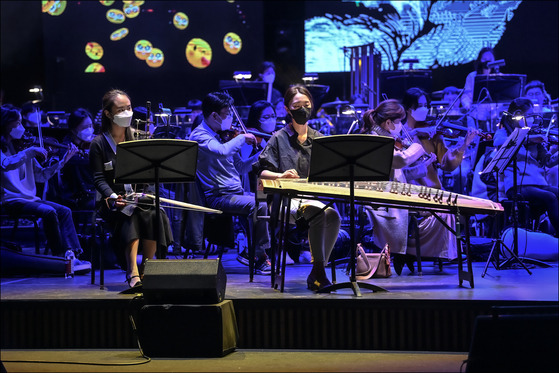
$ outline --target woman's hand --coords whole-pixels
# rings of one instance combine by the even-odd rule
[[[33,158],[37,157],[41,157],[45,160],[48,154],[47,150],[41,147],[32,146],[24,150],[25,154],[26,152],[27,157]]]
[[[299,176],[296,170],[294,169],[290,169],[282,173],[279,177],[280,178],[299,178]]]
[[[67,150],[62,159],[61,164],[62,165],[66,164],[78,151],[78,149],[75,144],[71,143],[70,143]]]

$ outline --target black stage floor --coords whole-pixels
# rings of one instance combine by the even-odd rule
[[[223,265],[227,275],[226,299],[334,299],[369,300],[373,299],[412,300],[443,300],[512,301],[558,301],[558,263],[550,262],[551,267],[545,268],[528,264],[531,274],[521,267],[497,270],[491,262],[485,276],[481,277],[486,262],[473,262],[474,289],[466,282],[459,286],[457,264],[444,263],[442,272],[432,261],[423,261],[423,276],[412,274],[405,266],[400,277],[393,272],[391,278],[376,278],[364,281],[385,288],[387,292],[373,292],[362,288],[362,297],[355,297],[351,289],[343,289],[333,293],[317,294],[306,289],[306,280],[311,268],[311,264],[295,264],[287,266],[284,292],[271,288],[270,275],[255,275],[253,283],[249,283],[248,268],[236,261],[236,254],[230,250],[223,255]],[[119,293],[129,287],[125,282],[125,272],[119,269],[104,270],[104,290],[99,289],[99,270],[96,271],[95,284],[91,284],[91,274],[81,275],[66,280],[63,276],[39,275],[20,277],[1,278],[1,300],[27,300],[130,299],[134,295],[124,295]],[[349,278],[345,271],[345,264],[340,264],[336,270],[337,282],[346,282]],[[181,257],[168,254],[167,259],[181,259]],[[330,267],[326,271],[331,278]]]
[[[485,277],[480,277],[486,262],[473,262],[474,289],[466,282],[459,286],[457,264],[445,263],[442,271],[431,261],[423,261],[423,276],[413,275],[405,267],[401,276],[394,274],[390,278],[372,279],[365,281],[386,289],[386,292],[372,292],[366,289],[361,290],[362,296],[357,298],[349,288],[334,293],[316,294],[306,289],[306,278],[311,268],[310,264],[287,265],[284,293],[271,287],[270,276],[256,275],[253,282],[249,283],[248,268],[236,262],[236,252],[230,251],[224,254],[223,263],[227,276],[225,299],[233,301],[239,335],[237,347],[241,349],[264,349],[382,351],[466,352],[470,349],[476,317],[491,314],[493,307],[525,307],[558,306],[558,262],[547,268],[530,266],[531,275],[522,268],[496,270],[491,264]],[[62,276],[37,276],[1,278],[2,330],[2,349],[134,349],[138,345],[129,321],[130,305],[136,295],[119,293],[127,288],[123,270],[105,270],[105,289],[100,290],[98,270],[93,285],[89,274],[67,279]],[[337,268],[337,282],[346,282],[345,264]],[[185,323],[195,323],[201,320],[184,320]],[[169,253],[168,259],[176,258]]]

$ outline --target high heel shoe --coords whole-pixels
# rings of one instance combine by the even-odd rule
[[[404,255],[402,254],[394,254],[392,259],[395,272],[400,276],[405,262]]]
[[[126,282],[127,282],[130,288],[141,286],[142,286],[141,278],[140,277],[139,275],[133,275],[135,276],[128,277],[126,278]],[[135,278],[137,278],[141,280],[139,280],[132,285],[132,280]]]
[[[326,281],[320,282],[313,277],[312,275],[309,275],[307,279],[307,288],[312,291],[318,291],[328,286],[332,285],[330,281],[327,278]]]

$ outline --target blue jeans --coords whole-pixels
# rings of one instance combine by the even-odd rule
[[[267,209],[267,204],[263,201],[256,207],[256,201],[253,193],[246,193],[243,195],[225,195],[217,197],[206,197],[207,207],[220,210],[227,214],[246,216],[249,224],[249,231],[252,232],[252,236],[255,247],[255,253],[258,258],[262,258],[265,254],[265,250],[270,248],[270,237],[268,227],[268,221],[260,220],[253,221],[252,217],[257,207],[257,216],[264,216],[268,214]]]
[[[43,201],[41,200],[33,202],[22,200],[16,200],[3,203],[5,210],[8,212],[16,215],[21,214],[35,215],[41,218],[45,235],[47,239],[48,244],[52,251],[53,255],[60,256],[64,255],[65,251],[69,249],[73,249],[82,252],[81,248],[72,217],[72,212],[70,208],[50,201]]]

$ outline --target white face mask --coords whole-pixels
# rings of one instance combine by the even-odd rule
[[[232,121],[233,117],[230,115],[223,119],[220,125],[222,131],[230,130],[231,129]]]
[[[132,119],[133,113],[130,109],[125,111],[118,114],[114,115],[113,120],[114,123],[121,127],[129,127]]]
[[[25,131],[25,127],[24,129],[23,125],[20,124],[16,127],[11,129],[13,130],[10,131],[10,136],[14,139],[21,139]]]
[[[389,129],[390,134],[394,137],[398,137],[400,134],[402,128],[402,124],[401,121],[397,123],[393,122],[395,128],[393,129]]]
[[[429,110],[428,109],[427,107],[421,107],[415,110],[412,110],[411,115],[416,121],[420,122],[425,121],[426,118]]]
[[[275,80],[275,74],[264,74],[266,75],[262,75],[262,80],[265,82],[269,83],[273,83]]]
[[[85,142],[89,142],[93,139],[94,135],[94,131],[92,127],[87,127],[89,128],[84,129],[77,133],[77,137],[83,141]]]
[[[270,118],[264,121],[260,121],[260,128],[261,128],[263,132],[270,133],[275,129],[276,125],[276,119],[274,118]]]

